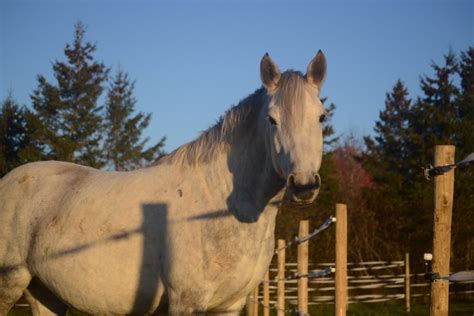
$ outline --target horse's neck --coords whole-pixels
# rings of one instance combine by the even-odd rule
[[[280,196],[285,182],[275,172],[272,164],[270,155],[266,152],[266,148],[263,137],[264,133],[257,128],[253,128],[254,133],[243,133],[242,137],[237,134],[227,148],[226,159],[219,159],[220,163],[226,166],[215,166],[225,172],[232,183],[226,198],[226,205],[229,210],[239,221],[248,223],[257,222],[266,207],[269,203],[276,203]]]

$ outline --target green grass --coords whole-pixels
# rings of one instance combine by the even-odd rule
[[[422,316],[429,315],[429,304],[419,304],[413,305],[410,313],[405,313],[405,308],[404,304],[387,302],[385,303],[355,304],[349,304],[347,314],[349,316],[375,316],[386,315],[388,316],[403,315]],[[474,316],[474,300],[469,301],[462,301],[450,302],[449,311],[449,315],[464,316]],[[309,313],[311,315],[319,316],[334,315],[334,305],[319,305],[317,306],[310,306]]]
[[[350,304],[347,311],[347,316],[394,316],[399,315],[424,316],[429,315],[429,304],[419,304],[413,305],[410,313],[405,313],[405,307],[403,304],[396,302],[386,302],[384,303]],[[460,300],[458,301],[450,302],[449,311],[449,315],[456,316],[474,316],[474,300]],[[330,316],[334,315],[334,305],[327,304],[325,305],[310,305],[308,313],[312,316]],[[259,310],[259,315],[264,315],[261,307]],[[271,313],[272,316],[276,315],[276,312],[272,310]],[[244,311],[241,315],[245,315]]]
[[[403,304],[391,302],[393,303],[349,304],[347,315],[350,316],[391,316],[400,315],[423,316],[429,315],[429,304],[417,304],[412,306],[412,311],[407,314]],[[456,316],[474,316],[474,300],[460,300],[458,301],[450,302],[449,311],[449,315]],[[310,315],[319,316],[329,316],[334,315],[334,305],[319,305],[315,306],[310,306],[309,313]],[[31,313],[28,308],[16,308],[8,313],[8,316],[29,316]],[[75,311],[71,310],[66,314],[70,316],[77,316],[88,315]],[[263,314],[261,307],[260,309],[260,314]],[[271,315],[277,315],[272,311]],[[244,311],[241,315],[245,315]]]
[[[33,316],[29,307],[15,307],[6,315],[9,316]],[[67,312],[66,316],[85,316],[89,314],[83,313],[81,312],[71,308],[69,308]]]
[[[32,315],[31,310],[27,307],[16,307],[11,310],[10,311],[7,315],[10,316],[27,316]]]

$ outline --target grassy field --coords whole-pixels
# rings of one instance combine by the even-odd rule
[[[425,304],[419,304],[412,306],[412,312],[407,314],[404,309],[404,305],[397,303],[375,303],[371,304],[353,304],[349,305],[347,316],[388,316],[403,315],[422,316],[429,315],[429,305]],[[450,306],[449,315],[464,316],[474,316],[474,300],[465,300],[461,301],[450,302]],[[320,305],[316,306],[311,306],[309,312],[310,315],[319,316],[327,316],[334,315],[334,305]],[[9,313],[8,316],[22,316],[31,315],[31,312],[26,308],[16,308]],[[67,315],[72,316],[87,315],[82,313],[74,311],[69,311]],[[272,316],[277,314],[272,312]],[[259,313],[262,314],[261,308]]]
[[[406,313],[404,305],[399,303],[372,303],[370,304],[353,304],[349,305],[347,315],[356,316],[377,316],[386,315],[388,316],[403,315],[424,316],[429,315],[429,304],[421,304],[413,305],[411,313]],[[474,316],[474,300],[470,301],[463,301],[451,302],[449,308],[449,315],[464,316]],[[319,316],[334,315],[334,305],[322,305],[320,306],[315,306],[309,310],[309,314]]]

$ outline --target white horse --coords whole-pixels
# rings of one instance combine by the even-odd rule
[[[274,251],[274,229],[278,202],[285,197],[297,203],[310,203],[315,199],[320,187],[319,169],[321,164],[323,143],[322,124],[325,112],[319,98],[319,91],[325,76],[327,62],[320,50],[308,67],[306,75],[293,71],[281,72],[266,53],[260,65],[263,86],[227,112],[217,123],[194,141],[179,148],[150,167],[130,172],[107,172],[69,163],[52,161],[26,164],[7,174],[0,182],[0,315],[5,315],[23,293],[30,302],[35,315],[64,314],[67,305],[91,314],[158,314],[164,311],[172,315],[206,313],[237,315],[244,306],[247,295],[258,285],[269,265]]]

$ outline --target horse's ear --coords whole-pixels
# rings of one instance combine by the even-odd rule
[[[281,75],[277,65],[272,61],[268,53],[266,53],[263,57],[260,64],[260,74],[263,85],[268,92],[273,92],[276,88],[280,79]]]
[[[313,59],[308,66],[307,70],[306,77],[308,83],[315,86],[319,89],[324,81],[326,76],[326,59],[322,51],[320,49],[317,54]]]

